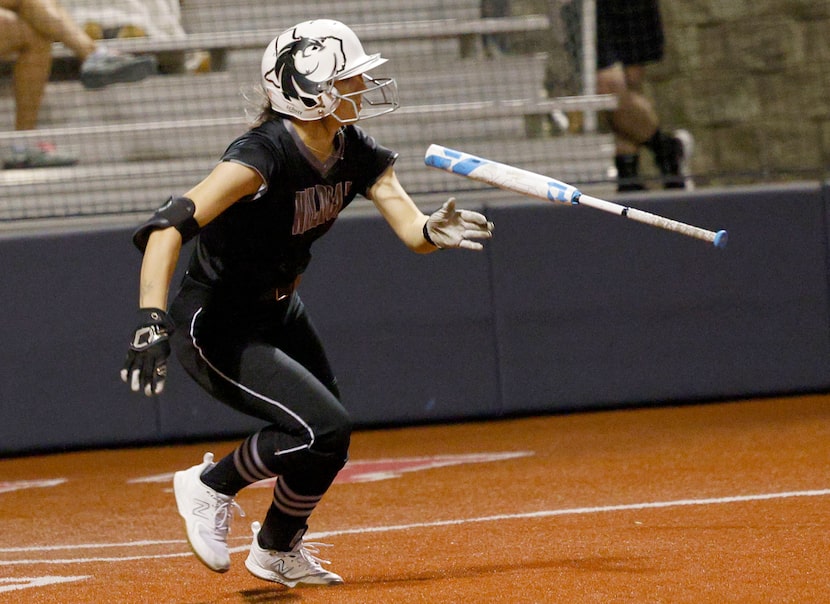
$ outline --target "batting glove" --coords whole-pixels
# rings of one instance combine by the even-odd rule
[[[129,384],[133,392],[143,391],[147,397],[162,393],[167,373],[167,359],[170,354],[169,336],[173,330],[173,325],[164,310],[153,308],[141,308],[139,312],[139,325],[135,330],[125,362],[120,374],[122,381]]]
[[[495,225],[480,213],[467,210],[455,210],[455,198],[450,198],[441,208],[430,215],[423,227],[424,238],[440,249],[449,248],[461,248],[473,250],[483,250],[483,245],[474,239],[490,239]]]

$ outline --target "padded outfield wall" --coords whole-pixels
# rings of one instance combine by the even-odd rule
[[[728,229],[731,238],[726,250],[586,208],[517,202],[485,208],[496,224],[496,235],[483,253],[443,252],[424,257],[407,252],[378,216],[345,216],[314,249],[315,257],[300,291],[327,344],[346,404],[360,427],[501,417],[511,415],[702,401],[830,390],[830,307],[828,277],[828,186],[802,185],[656,195],[631,203],[636,207],[712,229]],[[165,394],[152,400],[130,393],[117,377],[133,323],[140,257],[129,242],[129,229],[0,238],[0,277],[3,283],[0,407],[0,454],[230,437],[244,434],[259,424],[207,398],[173,362]]]

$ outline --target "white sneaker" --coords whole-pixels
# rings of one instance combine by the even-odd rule
[[[680,129],[674,132],[674,137],[679,140],[682,151],[679,160],[679,175],[682,177],[685,190],[692,190],[696,187],[691,174],[691,161],[695,146],[694,138],[690,132],[684,129]]]
[[[217,492],[203,483],[200,478],[205,471],[214,465],[212,452],[204,454],[203,463],[174,474],[174,493],[179,513],[185,521],[188,541],[194,553],[202,563],[212,570],[218,572],[226,572],[230,567],[230,557],[227,545],[227,538],[235,509],[244,517],[244,513],[232,497]]]
[[[315,556],[319,551],[317,547],[325,544],[305,542],[301,540],[291,551],[283,552],[263,549],[259,545],[257,537],[261,526],[255,521],[252,525],[253,541],[245,565],[249,572],[260,579],[280,583],[292,588],[300,583],[314,585],[330,585],[343,583],[343,579],[338,575],[322,568],[321,563],[329,564],[329,561],[320,559]]]

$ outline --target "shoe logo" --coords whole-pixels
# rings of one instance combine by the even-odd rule
[[[212,520],[209,512],[211,508],[211,504],[208,502],[200,500],[196,500],[195,503],[196,504],[192,511],[192,515],[200,517],[206,520]]]

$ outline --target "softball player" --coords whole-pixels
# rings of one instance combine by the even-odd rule
[[[262,62],[262,84],[269,102],[255,125],[230,145],[211,174],[182,196],[169,199],[133,236],[144,255],[141,271],[139,320],[120,376],[134,390],[150,396],[162,392],[171,346],[189,375],[214,397],[239,411],[267,421],[268,425],[243,441],[232,453],[215,463],[208,452],[201,463],[174,475],[174,494],[194,553],[210,569],[223,573],[231,566],[226,537],[237,506],[233,498],[243,488],[262,479],[277,477],[272,501],[261,525],[256,522],[246,568],[257,577],[287,585],[342,583],[340,576],[323,568],[312,544],[303,541],[308,518],[346,462],[352,426],[322,345],[296,289],[310,258],[311,243],[326,233],[338,215],[359,194],[371,200],[403,243],[414,252],[427,253],[440,248],[482,249],[481,239],[491,238],[493,225],[480,213],[456,209],[452,198],[429,217],[420,211],[398,182],[393,166],[398,154],[377,144],[353,122],[393,111],[398,105],[395,79],[373,79],[367,72],[387,61],[378,54],[367,55],[354,32],[338,21],[317,20],[300,23],[277,36],[266,49]],[[166,313],[169,286],[183,243],[196,236],[195,248],[179,290]]]

